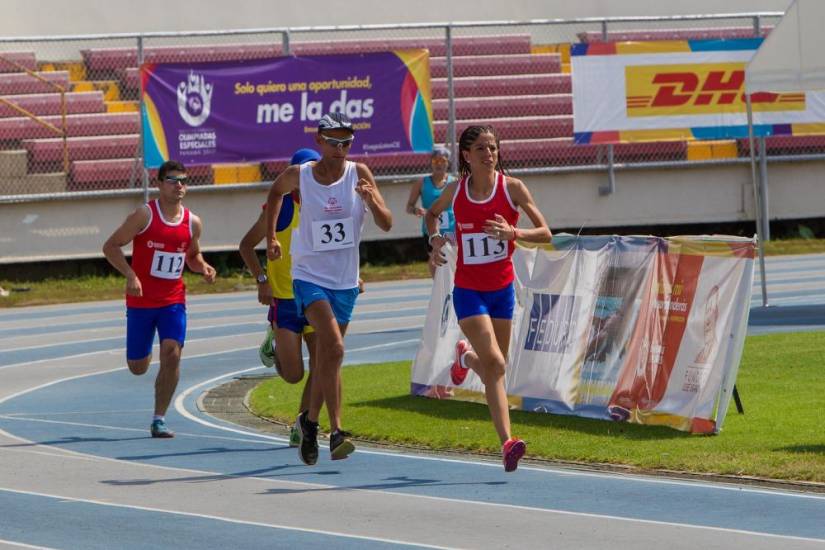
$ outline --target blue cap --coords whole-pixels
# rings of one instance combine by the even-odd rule
[[[312,149],[307,148],[303,148],[296,151],[293,155],[290,161],[290,165],[299,165],[303,164],[307,162],[320,160],[321,156],[318,152]]]

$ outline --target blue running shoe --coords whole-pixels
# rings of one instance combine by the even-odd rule
[[[173,438],[175,435],[173,431],[169,430],[165,423],[164,419],[157,419],[152,422],[150,429],[151,435],[154,438]]]

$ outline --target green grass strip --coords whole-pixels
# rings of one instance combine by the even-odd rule
[[[825,401],[825,332],[748,336],[737,385],[745,408],[745,415],[737,414],[732,404],[720,436],[691,435],[668,428],[616,423],[573,417],[512,411],[513,433],[528,441],[528,458],[622,465],[648,470],[657,469],[693,472],[755,476],[774,479],[825,482],[825,431],[822,424]],[[344,407],[342,424],[360,439],[397,444],[409,444],[431,448],[498,453],[499,446],[486,405],[410,396],[410,362],[392,362],[343,368]],[[287,423],[294,421],[302,384],[290,386],[277,377],[261,383],[249,398],[255,413]],[[327,430],[326,413],[322,411],[321,424]]]

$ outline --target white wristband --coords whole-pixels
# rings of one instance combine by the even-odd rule
[[[443,239],[443,235],[442,234],[437,232],[429,236],[428,243],[431,244],[432,244],[433,239],[437,237],[442,237]]]

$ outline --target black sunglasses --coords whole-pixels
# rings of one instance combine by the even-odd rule
[[[321,134],[321,138],[329,145],[333,147],[339,147],[346,148],[352,145],[354,140],[354,136],[342,139],[334,138],[322,135]]]

